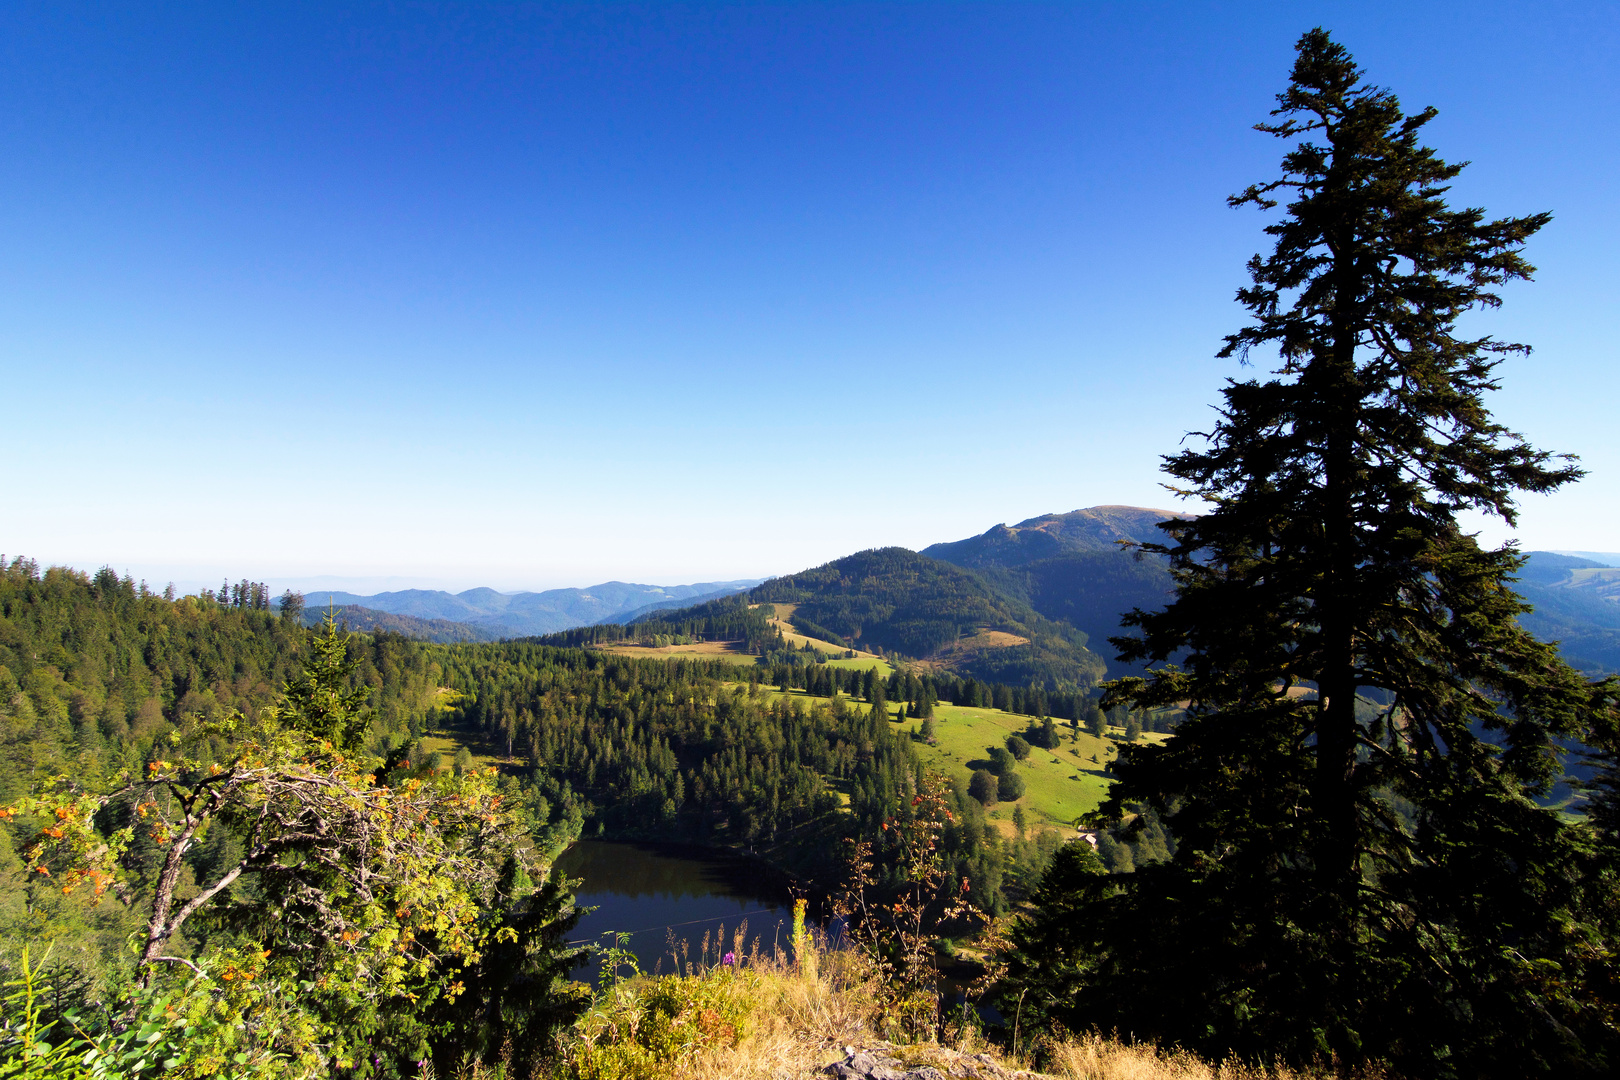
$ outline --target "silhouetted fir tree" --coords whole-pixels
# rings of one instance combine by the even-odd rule
[[[1124,749],[1106,814],[1140,804],[1161,814],[1178,846],[1173,857],[1072,896],[1042,895],[1075,911],[1068,952],[1023,973],[1059,1019],[1225,1053],[1390,1061],[1413,1075],[1598,1074],[1616,1063],[1609,933],[1592,904],[1592,831],[1534,803],[1558,777],[1560,741],[1585,737],[1605,688],[1591,686],[1515,622],[1526,606],[1508,585],[1522,560],[1513,548],[1482,550],[1457,515],[1485,511],[1513,524],[1516,492],[1547,492],[1581,475],[1493,421],[1484,405],[1498,361],[1525,348],[1457,331],[1465,312],[1498,306],[1495,287],[1532,274],[1519,249],[1548,215],[1489,220],[1480,209],[1449,210],[1443,196],[1462,166],[1445,163],[1417,140],[1433,109],[1406,116],[1391,92],[1366,84],[1345,50],[1316,29],[1301,37],[1291,80],[1265,132],[1293,141],[1279,180],[1247,189],[1230,202],[1268,209],[1288,198],[1271,255],[1250,260],[1252,283],[1238,294],[1253,321],[1227,338],[1222,357],[1275,349],[1280,358],[1272,378],[1227,383],[1219,419],[1203,446],[1167,458],[1166,470],[1209,511],[1161,526],[1178,593],[1166,610],[1127,617],[1143,637],[1114,639],[1126,659],[1153,663],[1148,679],[1121,680],[1108,699],[1148,708],[1191,702],[1174,740]]]

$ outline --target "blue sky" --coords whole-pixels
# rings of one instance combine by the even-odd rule
[[[957,539],[1004,521],[1102,503],[1167,505],[1156,463],[1208,414],[1231,363],[1214,359],[1221,335],[1238,326],[1243,261],[1264,245],[1262,214],[1226,209],[1225,195],[1276,173],[1279,144],[1251,130],[1283,86],[1298,33],[1324,24],[1409,108],[1439,107],[1427,139],[1446,158],[1472,161],[1453,198],[1503,216],[1550,209],[1556,216],[1528,251],[1541,273],[1475,326],[1537,349],[1504,369],[1496,413],[1543,447],[1580,454],[1592,475],[1576,488],[1524,502],[1524,546],[1620,551],[1620,451],[1613,433],[1620,216],[1615,203],[1620,5],[1597,4],[530,4],[14,5],[0,10],[0,384],[6,388],[0,551],[89,568],[107,563],[157,582],[235,578],[539,589],[614,578],[669,583],[785,573],[866,547]]]

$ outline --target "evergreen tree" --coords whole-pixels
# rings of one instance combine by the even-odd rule
[[[1129,713],[1126,721],[1124,734],[1125,742],[1134,744],[1140,741],[1143,729],[1140,713],[1134,711]]]
[[[1433,109],[1406,116],[1391,92],[1366,84],[1344,48],[1317,29],[1300,38],[1291,81],[1264,131],[1292,141],[1279,179],[1233,196],[1233,206],[1285,207],[1271,255],[1250,260],[1252,284],[1238,294],[1253,320],[1227,339],[1222,357],[1276,351],[1273,377],[1228,383],[1218,422],[1203,444],[1167,458],[1166,471],[1209,506],[1205,515],[1162,525],[1178,594],[1166,610],[1127,617],[1143,636],[1114,640],[1126,658],[1152,664],[1149,677],[1118,682],[1106,703],[1149,708],[1191,703],[1172,741],[1124,749],[1106,812],[1122,817],[1131,803],[1158,811],[1177,846],[1170,861],[1137,866],[1113,895],[1093,891],[1082,916],[1089,960],[1065,1019],[1217,1052],[1388,1061],[1415,1075],[1594,1074],[1617,1062],[1604,965],[1613,943],[1589,907],[1591,831],[1534,804],[1557,777],[1561,741],[1584,737],[1598,692],[1516,624],[1525,606],[1507,585],[1522,561],[1513,548],[1482,549],[1457,516],[1482,511],[1514,523],[1516,492],[1547,492],[1581,474],[1493,421],[1483,403],[1500,361],[1525,347],[1458,333],[1465,312],[1498,306],[1497,286],[1532,274],[1519,249],[1548,215],[1488,220],[1481,209],[1450,210],[1442,197],[1460,169],[1418,142]]]

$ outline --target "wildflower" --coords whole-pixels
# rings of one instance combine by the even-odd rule
[[[722,966],[734,966],[736,962],[736,957],[734,952],[728,952],[723,955],[722,962]]]

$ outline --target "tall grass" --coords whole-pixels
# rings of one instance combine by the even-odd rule
[[[894,1029],[882,1013],[889,996],[877,968],[857,950],[832,947],[818,931],[807,929],[797,948],[765,950],[746,940],[746,924],[730,935],[703,940],[700,949],[674,952],[676,975],[631,973],[606,979],[595,1006],[574,1028],[543,1080],[775,1080],[820,1078],[823,1066],[844,1056],[844,1047],[872,1048],[910,1068],[929,1064],[951,1077],[1031,1070],[1032,1062],[994,1051],[972,1025],[949,1025],[942,1041],[912,1044],[885,1042],[879,1035]],[[1091,1034],[1054,1039],[1040,1034],[1028,1044],[1044,1073],[1068,1080],[1311,1080],[1342,1075],[1330,1069],[1301,1070],[1231,1061],[1211,1062],[1187,1052]],[[468,1066],[456,1075],[465,1080],[525,1080],[497,1067]],[[1375,1072],[1357,1073],[1358,1080],[1394,1080]]]

